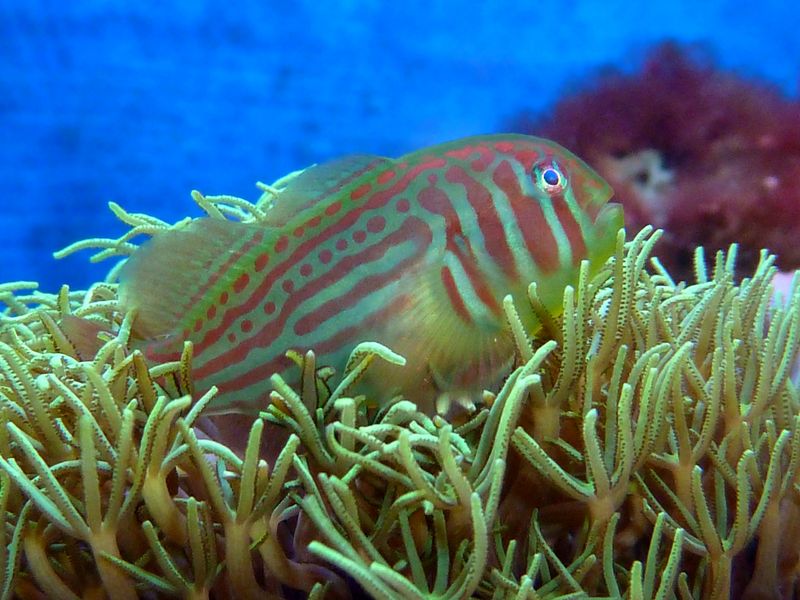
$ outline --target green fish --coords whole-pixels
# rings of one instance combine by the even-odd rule
[[[254,412],[266,406],[274,372],[296,380],[297,367],[285,354],[288,349],[316,351],[318,362],[342,370],[353,347],[361,341],[378,341],[406,357],[408,364],[370,367],[385,401],[395,391],[429,409],[441,393],[475,395],[495,385],[513,360],[514,346],[505,322],[501,299],[511,293],[527,328],[533,332],[539,327],[526,299],[527,286],[534,280],[546,306],[555,313],[560,309],[565,286],[575,282],[583,258],[598,266],[611,255],[623,218],[621,206],[609,202],[613,190],[586,163],[552,141],[523,135],[497,134],[464,139],[420,150],[396,159],[358,155],[309,168],[289,183],[259,224],[204,218],[156,235],[134,253],[122,270],[120,299],[125,308],[138,310],[133,333],[144,340],[145,355],[154,360],[176,359],[186,339],[194,344],[193,376],[198,392],[217,386],[220,392],[208,408],[211,413]]]

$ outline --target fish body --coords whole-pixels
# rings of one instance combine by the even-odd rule
[[[506,134],[469,138],[417,151],[397,159],[368,156],[348,157],[305,170],[278,195],[262,223],[246,223],[205,217],[154,236],[134,253],[122,270],[120,297],[124,308],[138,310],[133,333],[144,340],[146,355],[155,360],[175,359],[185,339],[194,342],[193,379],[201,392],[215,385],[220,389],[210,412],[250,412],[265,408],[271,386],[269,376],[278,372],[291,381],[296,367],[285,355],[287,349],[314,350],[320,363],[342,370],[353,347],[361,341],[377,341],[406,356],[407,366],[387,366],[378,371],[381,386],[429,406],[443,387],[476,392],[491,385],[513,357],[513,345],[505,325],[501,299],[511,292],[525,324],[533,332],[538,326],[525,298],[528,283],[535,280],[547,308],[558,311],[565,286],[575,281],[581,259],[603,263],[611,253],[623,217],[619,206],[610,202],[611,188],[585,163],[555,143],[535,137]]]

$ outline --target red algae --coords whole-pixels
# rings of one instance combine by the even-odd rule
[[[617,200],[625,206],[627,227],[631,233],[650,223],[666,231],[655,253],[678,278],[691,278],[693,248],[701,244],[710,252],[739,242],[739,265],[743,273],[753,269],[760,249],[765,247],[778,254],[778,264],[784,271],[800,267],[800,246],[795,241],[800,233],[800,102],[788,98],[768,84],[719,69],[710,58],[696,48],[667,43],[654,48],[638,72],[608,71],[598,75],[584,90],[560,100],[548,116],[517,118],[514,129],[550,138],[569,147],[598,170],[615,189]]]

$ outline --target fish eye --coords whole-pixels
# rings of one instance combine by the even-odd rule
[[[562,190],[566,187],[567,182],[565,177],[557,165],[551,161],[538,166],[535,170],[535,177],[537,185],[547,192],[552,193]]]
[[[561,177],[559,173],[555,169],[550,168],[543,170],[542,177],[543,181],[547,184],[551,186],[557,186],[560,182]]]

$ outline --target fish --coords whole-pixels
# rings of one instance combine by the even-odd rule
[[[308,168],[289,182],[257,223],[205,217],[157,234],[137,248],[120,271],[120,302],[125,310],[136,310],[131,334],[143,342],[144,356],[153,361],[176,360],[186,340],[193,342],[192,377],[197,391],[219,388],[206,413],[254,413],[267,407],[273,374],[297,380],[300,372],[286,351],[315,351],[318,363],[342,371],[353,348],[362,341],[377,341],[403,356],[407,364],[370,366],[364,386],[383,403],[398,394],[429,410],[443,394],[472,398],[499,382],[514,358],[514,343],[504,317],[503,298],[510,293],[529,333],[540,329],[525,293],[534,281],[546,308],[557,315],[566,285],[576,283],[581,261],[587,259],[594,270],[611,256],[623,218],[622,207],[612,201],[612,188],[586,163],[553,141],[519,134],[493,134],[462,139],[422,149],[395,159],[369,155],[351,155]]]

